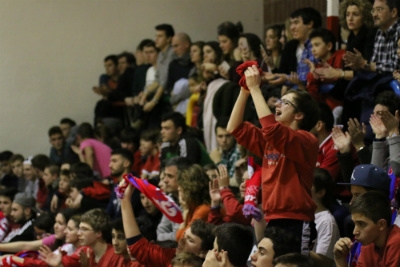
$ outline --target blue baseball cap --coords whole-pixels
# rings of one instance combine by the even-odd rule
[[[389,196],[391,180],[387,173],[383,169],[372,164],[362,164],[355,167],[353,171],[351,176],[350,183],[337,183],[344,185],[354,185],[368,187],[379,190],[383,191]]]

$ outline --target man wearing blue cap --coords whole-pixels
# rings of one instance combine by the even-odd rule
[[[374,191],[382,193],[387,197],[387,201],[389,202],[390,186],[391,180],[387,173],[383,169],[372,164],[362,164],[355,167],[353,171],[350,179],[350,183],[341,183],[339,184],[350,185],[351,188],[352,198],[349,205],[352,205],[355,199],[361,195],[369,191]],[[357,243],[351,250],[351,254],[349,260],[352,263],[351,266],[356,266],[361,249],[361,243]],[[349,228],[351,223],[352,230],[354,227],[353,221],[349,222],[350,218],[348,220],[346,217],[345,223]],[[350,240],[349,238],[345,238],[346,241]],[[337,264],[336,258],[335,260],[336,264]],[[353,232],[354,235],[354,229]]]
[[[351,187],[352,198],[350,204],[354,201],[355,198],[362,194],[372,190],[379,191],[383,193],[389,198],[390,186],[391,180],[387,173],[383,169],[372,164],[362,164],[355,167],[352,174],[350,179],[350,183],[339,183],[337,184],[350,185]]]

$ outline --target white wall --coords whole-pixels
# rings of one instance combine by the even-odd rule
[[[263,14],[263,0],[257,0],[40,0],[0,0],[0,151],[8,149],[26,156],[39,153],[48,153],[49,147],[47,133],[49,127],[57,124],[62,117],[71,117],[79,123],[84,121],[93,122],[93,109],[98,97],[90,90],[98,81],[98,76],[103,72],[102,61],[105,55],[120,52],[124,50],[133,51],[140,40],[144,38],[153,38],[155,25],[161,23],[172,23],[176,32],[183,31],[189,33],[193,40],[216,40],[216,29],[218,24],[225,20],[242,21],[246,32],[253,32],[262,36]]]

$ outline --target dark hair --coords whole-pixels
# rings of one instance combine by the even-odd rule
[[[312,31],[309,37],[310,40],[314,38],[320,37],[325,44],[331,43],[332,45],[332,47],[330,51],[331,53],[335,52],[336,48],[335,46],[336,40],[336,39],[332,31],[329,30],[324,28],[319,28]]]
[[[72,127],[76,125],[76,122],[73,120],[69,118],[63,118],[60,120],[60,124],[68,124]]]
[[[335,187],[335,183],[334,185],[333,179],[328,170],[321,168],[315,168],[314,171],[314,182],[313,184],[315,188],[315,192],[318,192],[322,190],[325,190],[325,195],[323,196],[321,201],[324,206],[328,209],[330,209],[332,205],[333,201],[333,190]]]
[[[182,252],[178,254],[172,259],[171,264],[173,266],[181,266],[179,267],[186,266],[197,267],[201,267],[203,263],[203,259],[192,253],[184,252]]]
[[[391,210],[390,203],[387,197],[384,193],[376,191],[368,191],[360,195],[353,200],[350,206],[350,210],[351,214],[360,214],[370,219],[375,223],[382,219],[386,220],[387,227],[390,227],[392,218],[392,214]]]
[[[111,61],[112,61],[115,66],[118,65],[118,56],[114,55],[109,55],[104,58],[104,62]],[[75,125],[70,125],[72,126],[76,125],[74,124]]]
[[[11,163],[12,163],[19,160],[19,161],[23,162],[24,161],[24,157],[20,154],[15,154],[11,156],[9,160]]]
[[[53,228],[55,221],[55,220],[54,216],[48,213],[42,213],[40,216],[36,217],[36,218],[33,223],[33,226],[45,231],[47,233],[53,233]]]
[[[126,149],[120,148],[112,151],[111,155],[119,155],[125,159],[129,161],[131,167],[133,165],[134,161],[133,157],[133,153],[130,150]]]
[[[276,36],[277,36],[278,40],[280,39],[282,35],[282,31],[285,29],[285,25],[283,24],[274,24],[276,25],[272,25],[266,28],[265,33],[266,35],[269,30],[272,30]],[[283,48],[281,43],[278,41],[278,45],[279,51],[282,51]]]
[[[109,216],[105,211],[105,210],[98,208],[87,211],[81,217],[81,222],[89,224],[93,229],[96,232],[100,232],[102,233],[102,237],[107,243],[111,243],[111,224]]]
[[[203,41],[197,41],[195,42],[194,42],[190,45],[192,46],[196,46],[200,49],[200,53],[201,61],[203,61],[203,48],[205,44],[205,42]]]
[[[228,252],[228,258],[232,265],[237,266],[245,266],[248,258],[251,252],[253,245],[253,234],[251,230],[243,225],[231,223],[226,223],[216,227],[214,231],[218,246],[219,251],[223,250]]]
[[[331,132],[331,130],[333,127],[334,123],[334,119],[333,114],[330,108],[326,103],[322,102],[320,102],[319,105],[319,120],[323,122],[324,123],[324,127],[326,131]]]
[[[94,138],[94,130],[91,124],[86,122],[80,124],[78,128],[78,132],[77,132],[80,137],[84,139],[89,138]]]
[[[137,47],[138,50],[143,51],[144,47],[153,47],[157,50],[158,50],[155,45],[155,42],[153,40],[149,39],[143,39],[139,44]]]
[[[64,209],[63,209],[58,212],[59,213],[64,217],[66,224],[72,216],[76,213],[76,210],[68,208]]]
[[[38,169],[42,171],[44,171],[45,167],[51,163],[49,157],[43,154],[38,154],[33,157],[31,161],[33,167]]]
[[[394,115],[396,110],[400,110],[400,99],[394,92],[390,90],[386,90],[378,94],[377,99],[376,97],[375,105],[379,104],[388,108],[389,112]]]
[[[213,243],[215,239],[215,234],[214,236],[213,230],[214,226],[200,219],[196,219],[198,220],[193,221],[190,226],[191,230],[192,233],[200,238],[202,242],[201,243],[201,248],[203,251],[207,251],[213,249]]]
[[[169,37],[173,37],[175,34],[175,32],[173,26],[169,24],[160,24],[156,26],[155,25],[155,29],[158,31],[164,31],[167,38]]]
[[[67,177],[72,178],[70,177],[71,173],[70,170],[66,169],[61,169],[60,174],[60,176],[69,176]]]
[[[399,18],[400,12],[400,2],[397,0],[386,0],[386,3],[391,11],[392,10],[395,8],[397,9],[397,15]]]
[[[91,167],[86,163],[80,162],[78,162],[71,165],[70,172],[72,175],[79,176],[84,176],[88,178],[93,177],[93,171]]]
[[[225,129],[226,129],[229,121],[229,117],[223,116],[225,117],[222,117],[218,118],[217,122],[215,126],[215,133],[218,127]]]
[[[182,131],[182,135],[183,134],[185,133],[187,129],[186,120],[184,116],[179,112],[168,112],[170,113],[163,114],[161,120],[163,122],[170,120],[173,122],[175,128],[177,128],[181,127]]]
[[[306,131],[310,131],[316,124],[318,120],[319,116],[319,110],[318,103],[308,92],[300,90],[295,90],[291,89],[284,94],[286,95],[291,93],[295,95],[294,98],[295,104],[297,107],[296,112],[300,112],[303,113],[303,119],[299,123],[299,128]]]
[[[261,40],[256,34],[250,33],[245,33],[240,36],[246,39],[248,43],[250,49],[253,53],[256,58],[261,58],[262,56],[261,54],[260,45],[263,45]]]
[[[297,252],[301,249],[298,246],[299,241],[297,237],[291,232],[286,231],[282,228],[274,227],[267,227],[265,230],[264,234],[264,238],[266,238],[270,239],[273,244],[274,256],[274,258],[289,253]]]
[[[132,143],[138,146],[139,142],[139,138],[140,136],[138,130],[137,130],[134,128],[125,128],[121,131],[120,136],[120,141],[123,143]]]
[[[3,196],[8,198],[13,202],[15,196],[18,192],[18,190],[16,188],[12,187],[8,188],[5,188],[1,190],[0,191],[0,196]]]
[[[13,154],[12,152],[7,150],[8,151],[4,151],[0,153],[0,161],[9,161],[11,158]]]
[[[142,140],[152,142],[153,144],[157,144],[160,138],[160,131],[158,130],[145,130],[147,131],[143,131],[140,136],[140,140],[141,138]]]
[[[125,233],[124,231],[123,222],[121,218],[118,218],[113,221],[112,220],[111,226],[112,224],[112,229],[113,229],[119,232]]]
[[[322,24],[322,20],[320,12],[315,9],[311,7],[304,7],[306,8],[301,8],[296,10],[291,13],[290,18],[294,18],[301,17],[303,21],[303,24],[308,24],[311,22],[313,22],[313,28],[315,29],[320,28]]]
[[[69,182],[69,186],[72,190],[72,188],[76,188],[79,191],[85,188],[93,186],[93,179],[89,178],[76,178],[78,179],[73,179]]]
[[[53,135],[58,134],[63,135],[62,132],[61,128],[58,126],[55,126],[51,127],[48,131],[48,136],[51,137]]]
[[[230,39],[231,39],[235,46],[237,46],[240,35],[243,31],[243,26],[240,21],[236,24],[233,23],[229,21],[227,21],[220,24],[217,29],[217,32],[219,36],[226,36]]]
[[[44,167],[48,169],[49,169],[50,174],[59,176],[60,172],[60,166],[56,164],[52,163],[49,164]]]
[[[219,65],[222,63],[223,59],[223,52],[219,45],[219,43],[215,41],[209,41],[205,43],[204,46],[208,46],[212,48],[214,50],[215,56],[215,62],[213,62],[214,64]]]
[[[290,253],[278,257],[273,260],[273,265],[275,266],[280,263],[281,264],[282,264],[299,267],[312,267],[313,265],[309,257],[299,253]]]
[[[126,51],[122,52],[122,53],[118,55],[118,59],[125,57],[128,64],[128,65],[135,66],[136,64],[136,60],[135,56],[132,53]]]

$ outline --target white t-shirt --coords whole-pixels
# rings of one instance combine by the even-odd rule
[[[152,66],[147,70],[146,75],[146,82],[145,86],[147,86],[151,84],[155,81],[156,70],[154,66]]]
[[[333,252],[335,244],[340,237],[339,229],[334,218],[331,213],[327,210],[328,211],[323,211],[315,214],[315,221],[317,233],[317,239],[313,251],[317,253],[317,254],[321,254],[326,256],[334,261],[334,256]]]

